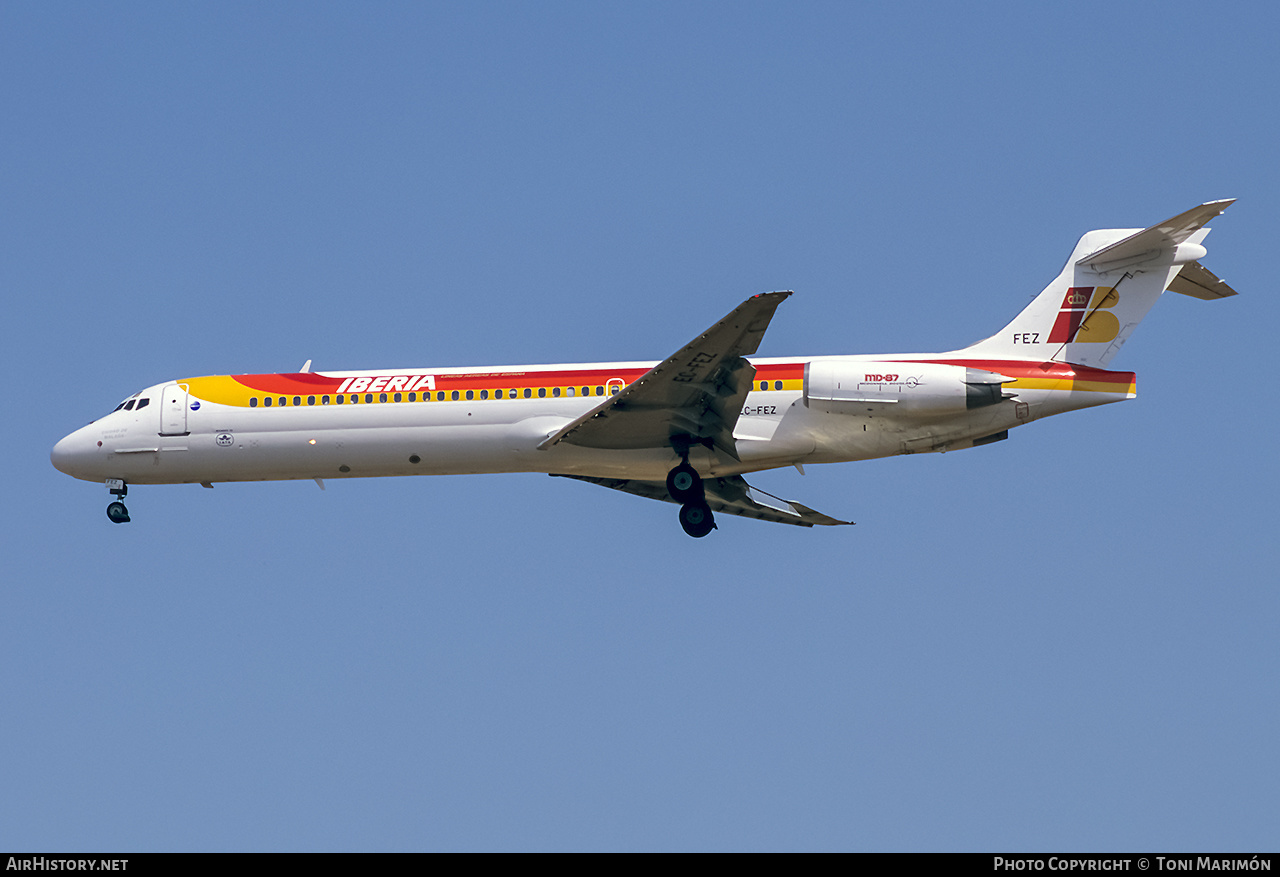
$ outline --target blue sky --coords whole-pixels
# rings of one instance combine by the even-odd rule
[[[1,514],[5,608],[0,657],[0,848],[46,850],[1274,850],[1280,814],[1275,484],[1274,286],[1268,273],[1278,209],[1276,11],[1271,4],[460,4],[8,4],[0,10],[0,266],[13,475]],[[134,489],[128,527],[106,521],[106,491],[52,469],[50,446],[142,386],[198,374],[389,367],[663,358],[753,293],[794,288],[762,344],[761,355],[944,350],[991,335],[1054,276],[1084,230],[1144,226],[1224,196],[1241,200],[1213,224],[1205,263],[1242,293],[1227,302],[1162,299],[1113,365],[1138,372],[1137,400],[1034,423],[981,450],[758,474],[752,483],[859,525],[809,531],[732,519],[703,541],[685,537],[671,507],[541,475],[461,477]]]

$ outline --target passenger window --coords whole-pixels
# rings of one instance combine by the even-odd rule
[[[457,401],[460,395],[458,390],[456,390],[451,392],[451,401]]]
[[[610,395],[616,395],[622,389],[621,385],[612,385],[610,388]]]
[[[539,398],[546,398],[546,388],[541,386],[538,390],[538,394]]]
[[[483,400],[488,398],[488,390],[481,390],[480,394],[480,398]]]
[[[575,387],[568,387],[566,390],[566,395],[572,398],[575,394]]]
[[[783,382],[779,380],[774,382],[774,390],[783,390]]]
[[[263,398],[263,403],[264,407],[270,407],[272,404],[272,397],[267,397]]]
[[[258,407],[258,397],[251,397],[249,401],[249,407]]]
[[[415,402],[417,397],[416,392],[410,392],[408,395],[408,402]]]
[[[335,402],[340,405],[344,403],[346,398],[343,394],[339,394],[335,396]]]
[[[364,399],[365,403],[369,404],[373,402],[373,394],[367,392]]]
[[[470,390],[466,390],[466,400],[473,400],[474,396],[474,391]]]
[[[552,395],[557,398],[561,396],[561,388],[557,387],[553,388]]]
[[[279,397],[278,401],[278,405],[282,407],[286,405],[287,400],[286,397]]]
[[[595,390],[595,395],[600,396],[604,395],[604,388],[601,386],[597,386]]]
[[[315,406],[315,396],[307,396],[307,406]]]
[[[321,398],[321,405],[328,405],[330,402],[330,397],[327,395],[323,395]]]
[[[295,396],[293,399],[292,404],[296,407],[301,405],[301,397]]]
[[[768,381],[760,381],[759,389],[763,391],[768,389]]]
[[[388,394],[382,392],[379,396],[379,402],[383,403],[387,402],[388,398]]]
[[[525,388],[523,392],[524,399],[530,398],[532,394],[531,388]]]

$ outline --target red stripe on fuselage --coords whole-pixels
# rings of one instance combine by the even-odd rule
[[[1035,362],[1015,360],[933,359],[921,360],[885,360],[898,362],[937,363],[967,367],[994,372],[1011,377],[1043,378],[1050,377],[1116,384],[1127,387],[1136,381],[1136,374],[1132,372],[1120,372],[1098,369],[1082,365],[1056,362]]]
[[[583,369],[546,371],[538,370],[496,371],[444,374],[421,370],[375,373],[362,375],[369,378],[399,376],[418,377],[433,375],[436,389],[478,389],[510,386],[535,388],[539,387],[603,385],[620,379],[629,385],[647,372],[645,368],[590,368]],[[285,373],[281,374],[253,374],[232,376],[236,381],[250,389],[267,394],[279,395],[335,393],[348,377],[330,377],[313,373]],[[757,379],[792,380],[803,378],[804,362],[764,365],[757,367]]]

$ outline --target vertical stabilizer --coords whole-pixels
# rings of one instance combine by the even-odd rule
[[[1203,225],[1224,210],[1234,199],[1206,203],[1148,229],[1110,229],[1090,231],[1080,239],[1061,273],[1014,320],[999,333],[965,349],[989,358],[1028,358],[1105,368],[1162,293],[1171,286],[1180,293],[1191,287],[1200,288],[1211,278],[1216,284],[1212,294],[1197,297],[1216,298],[1234,294],[1233,290],[1197,263],[1207,253],[1202,242],[1210,230]]]

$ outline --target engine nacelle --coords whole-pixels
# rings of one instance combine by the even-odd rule
[[[1000,384],[1015,379],[992,372],[961,366],[931,363],[885,362],[838,360],[818,360],[807,363],[805,374],[805,401],[809,407],[829,413],[920,418],[947,416],[995,404],[1006,398]]]

